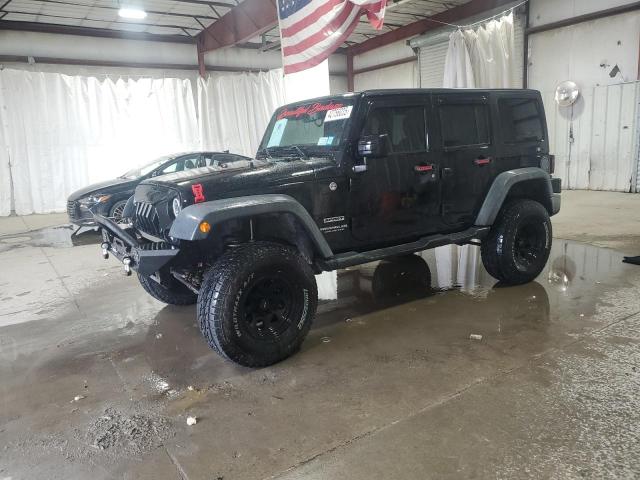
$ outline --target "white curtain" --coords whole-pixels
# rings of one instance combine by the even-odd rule
[[[512,12],[496,20],[492,20],[474,29],[457,30],[451,34],[445,62],[444,86],[448,88],[518,88],[515,43],[514,17]]]
[[[283,73],[281,68],[267,72],[230,74],[212,74],[206,79],[198,79],[198,107],[202,149],[225,150],[249,156],[255,155],[263,133],[275,109],[285,103]]]
[[[445,67],[443,85],[446,88],[475,88],[475,78],[472,67],[469,52],[465,40],[465,35],[459,30],[452,33],[450,37],[448,50],[445,60]]]
[[[94,182],[113,178],[132,168],[165,154],[203,149],[226,150],[247,155],[253,155],[273,111],[284,102],[282,70],[256,74],[212,74],[207,80],[199,79],[194,93],[192,80],[181,78],[142,78],[114,79],[8,69],[0,70],[0,215],[9,215],[12,203],[10,177],[13,181],[13,201],[17,215],[65,211],[67,196],[75,190]]]
[[[4,106],[8,124],[6,141],[11,162],[15,208],[17,214],[44,213],[65,210],[67,196],[73,191],[95,181],[116,177],[133,167],[166,153],[197,149],[199,143],[193,92],[189,80],[172,79],[100,80],[94,77],[72,76],[58,74],[5,69],[0,72],[0,77],[4,90]]]
[[[6,216],[10,214],[12,201],[11,196],[10,165],[9,149],[7,141],[8,129],[8,119],[4,108],[1,107],[4,105],[3,96],[4,98],[4,89],[0,78],[0,216]]]

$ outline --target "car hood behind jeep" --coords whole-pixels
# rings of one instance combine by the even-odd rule
[[[91,195],[100,194],[114,194],[129,190],[133,191],[140,179],[132,179],[116,178],[116,179],[95,183],[74,192],[68,197],[68,201],[76,201]]]
[[[232,196],[239,196],[251,194],[270,193],[283,186],[308,181],[314,178],[314,168],[318,162],[324,163],[326,159],[312,159],[308,160],[292,159],[286,159],[281,161],[269,161],[259,160],[234,162],[227,167],[203,167],[153,178],[145,181],[140,185],[155,185],[178,189],[183,193],[183,198],[193,198],[192,185],[200,184],[206,201]]]

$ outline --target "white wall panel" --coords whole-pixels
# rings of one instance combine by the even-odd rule
[[[417,75],[417,61],[403,64],[354,75],[354,91],[361,91],[371,89],[400,88],[414,88],[418,86]]]
[[[413,56],[414,54],[412,48],[408,46],[406,40],[401,40],[361,54],[354,57],[354,69],[356,70],[390,62],[401,59]]]
[[[579,189],[630,191],[637,163],[637,106],[639,98],[639,87],[635,80],[638,67],[638,38],[640,34],[640,13],[634,12],[531,35],[529,41],[529,87],[542,91],[550,135],[550,148],[556,156],[556,174],[563,179],[564,188]],[[574,80],[581,89],[581,97],[572,108],[559,108],[553,100],[557,84],[564,80]],[[616,64],[623,75],[610,78],[609,73]]]
[[[543,95],[549,131],[551,153],[556,154],[556,175],[562,178],[564,188],[577,189],[605,190],[627,192],[631,190],[633,176],[637,163],[637,137],[636,133],[638,106],[640,99],[640,81],[623,84],[593,87],[583,91],[580,100],[571,108],[561,108],[556,105],[553,92],[547,92]]]
[[[578,16],[625,5],[635,3],[635,0],[530,0],[530,25],[533,27],[553,23]]]

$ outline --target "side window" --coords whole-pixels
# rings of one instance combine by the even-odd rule
[[[387,107],[375,108],[370,111],[365,125],[363,131],[362,135],[387,135],[389,140],[388,147],[390,153],[399,153],[422,152],[427,151],[426,138],[426,129],[424,108],[420,106],[410,107]]]
[[[486,145],[490,143],[489,122],[489,112],[488,105],[484,104],[445,104],[440,106],[439,110],[442,129],[443,143],[445,147],[460,147],[480,145]]]
[[[163,168],[158,174],[159,175],[167,174],[169,173],[173,173],[180,170],[178,167],[180,162],[179,161],[175,161]]]
[[[197,167],[199,159],[199,155],[196,156],[186,157],[185,157],[181,159],[182,164],[183,162],[183,166],[180,170],[187,170],[192,169]]]
[[[544,133],[541,116],[535,99],[499,99],[499,107],[501,127],[504,137],[506,143],[517,143],[531,141],[539,141],[543,139]]]
[[[203,155],[203,161],[202,165],[205,166],[213,166],[215,165],[214,160],[213,161],[214,155],[211,153],[207,153]]]

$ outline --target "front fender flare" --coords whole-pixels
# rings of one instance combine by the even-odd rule
[[[521,182],[536,180],[540,180],[544,182],[545,188],[545,194],[551,203],[553,193],[550,175],[542,169],[534,167],[527,167],[506,171],[499,174],[495,179],[476,218],[475,226],[492,226],[509,192],[513,186]]]
[[[169,234],[173,238],[193,241],[205,239],[208,235],[199,230],[200,223],[206,221],[212,225],[218,224],[227,220],[257,216],[262,214],[277,213],[290,213],[298,220],[309,235],[310,239],[323,257],[328,258],[333,256],[333,252],[313,219],[305,208],[296,200],[288,195],[276,194],[264,194],[221,199],[192,205],[182,210],[171,226]]]

